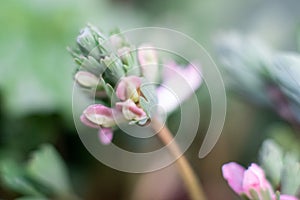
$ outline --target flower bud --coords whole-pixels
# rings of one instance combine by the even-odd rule
[[[121,60],[123,63],[124,64],[129,67],[132,67],[134,64],[134,59],[132,55],[131,48],[127,47],[123,47],[119,49],[118,50],[118,55],[121,59]]]
[[[94,57],[90,56],[86,57],[82,57],[81,60],[81,67],[94,74],[99,75],[100,75],[105,71],[106,67],[105,65],[98,62]]]
[[[78,71],[75,75],[75,79],[81,86],[89,88],[93,88],[97,87],[99,81],[97,77],[93,74],[90,73],[86,71]]]
[[[89,27],[85,27],[87,28],[82,29],[79,36],[77,38],[77,43],[80,49],[84,56],[88,56],[90,54],[94,57],[96,58],[99,57],[100,51],[99,53],[98,48],[96,48],[98,44],[93,35]]]
[[[110,39],[111,46],[116,49],[118,49],[124,46],[124,39],[119,35],[121,34],[115,34],[111,36],[110,35],[109,41]]]
[[[106,81],[110,83],[116,84],[117,81],[121,79],[121,78],[125,76],[125,73],[122,62],[121,62],[120,58],[119,58],[113,54],[110,56],[106,56],[103,60],[102,58],[101,62],[106,65],[107,69],[104,73],[105,74],[104,78],[106,78],[105,82]]]

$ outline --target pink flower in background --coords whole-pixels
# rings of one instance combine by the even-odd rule
[[[293,196],[287,195],[280,195],[280,200],[299,200],[299,199]],[[275,200],[275,198],[273,199]]]
[[[157,89],[158,104],[163,107],[166,112],[169,113],[175,110],[180,104],[182,102],[188,99],[200,86],[202,82],[202,77],[195,64],[190,64],[184,67],[178,65],[173,61],[172,61],[165,64],[163,70],[163,78],[162,85],[159,87]]]
[[[223,176],[227,181],[229,185],[234,191],[235,192],[240,195],[244,193],[243,182],[244,175],[245,169],[241,166],[235,163],[229,163],[224,165],[223,164],[222,170]]]
[[[145,45],[141,45],[138,50],[138,58],[142,73],[145,78],[150,81],[153,82],[157,81],[158,75],[159,75],[158,72],[159,68],[158,57],[157,53],[154,47],[148,44],[143,44]]]
[[[240,195],[246,194],[245,195],[250,199],[252,199],[250,192],[251,190],[256,192],[259,196],[260,200],[263,200],[263,194],[262,196],[263,191],[267,191],[269,193],[269,197],[275,200],[276,196],[269,182],[266,178],[263,169],[253,162],[248,169],[243,168],[242,166],[234,162],[230,162],[230,163],[223,165],[222,170],[223,176],[227,181],[229,185],[233,190],[235,192]],[[283,200],[297,200],[297,198],[293,196],[287,195],[280,195],[280,199]]]

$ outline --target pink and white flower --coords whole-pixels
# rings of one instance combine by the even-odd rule
[[[223,176],[227,181],[229,185],[233,190],[236,193],[240,195],[246,195],[249,199],[253,199],[250,193],[250,191],[255,191],[259,196],[259,200],[264,200],[263,198],[263,194],[261,193],[265,192],[269,193],[269,197],[275,200],[276,196],[269,182],[266,178],[265,174],[262,168],[255,164],[251,164],[249,168],[247,169],[244,168],[240,165],[234,162],[230,162],[230,163],[223,165],[222,170]],[[283,200],[297,200],[297,198],[293,196],[287,195],[280,195],[280,199]]]
[[[126,118],[124,119],[138,121],[147,118],[147,116],[144,110],[136,105],[131,99],[129,99],[123,102],[120,102],[116,103],[116,107],[122,110],[123,116]]]
[[[139,99],[139,88],[142,82],[140,77],[136,76],[129,76],[122,78],[120,82],[118,84],[116,90],[116,94],[119,99],[123,101],[128,100],[126,99],[131,99],[135,102],[137,102]]]
[[[104,144],[109,144],[111,141],[113,137],[113,133],[112,128],[116,123],[117,120],[121,120],[123,118],[120,112],[119,112],[115,109],[109,108],[100,104],[96,104],[88,107],[83,111],[83,113],[80,118],[82,123],[92,128],[96,128],[99,129],[98,134],[100,141]]]

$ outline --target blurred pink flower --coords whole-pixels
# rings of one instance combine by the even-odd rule
[[[158,64],[158,57],[157,53],[154,48],[154,47],[148,44],[142,44],[138,49],[138,58],[142,72],[143,76],[148,80],[152,82],[154,82],[157,80],[158,76],[159,65]]]
[[[250,190],[253,189],[259,194],[260,194],[261,190],[265,190],[269,191],[270,194],[274,193],[272,188],[270,184],[266,178],[263,169],[261,168],[257,165],[253,163],[250,166],[244,173],[243,182],[243,189],[247,196],[250,196]]]
[[[242,166],[232,162],[233,163],[230,163],[223,165],[222,170],[223,176],[227,181],[229,185],[234,191],[235,192],[240,195],[244,193],[243,182],[243,181],[245,170]]]
[[[280,200],[299,200],[299,199],[293,196],[287,195],[280,195]],[[273,197],[273,200],[275,200],[275,197]]]
[[[264,191],[268,191],[270,196],[273,200],[277,199],[269,181],[266,178],[263,169],[256,164],[252,163],[248,169],[247,170],[240,165],[234,162],[230,162],[230,163],[223,165],[222,170],[223,176],[227,181],[229,185],[234,191],[235,192],[240,195],[244,194],[250,199],[252,199],[250,192],[252,190],[256,191],[259,196],[259,200],[263,200],[263,197],[262,192]],[[297,200],[297,198],[293,196],[287,195],[280,195],[280,199],[283,200]]]
[[[163,70],[163,81],[161,86],[157,88],[158,104],[163,107],[166,112],[169,113],[175,110],[178,106],[182,102],[188,99],[200,86],[202,82],[202,77],[195,64],[190,64],[184,67],[178,65],[173,61],[172,61],[165,64]]]

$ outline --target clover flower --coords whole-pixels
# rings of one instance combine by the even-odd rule
[[[222,170],[223,176],[227,181],[229,185],[233,190],[236,193],[241,196],[245,195],[247,199],[254,200],[276,200],[278,199],[271,185],[267,179],[263,170],[261,167],[254,163],[250,165],[248,169],[243,168],[242,166],[236,163],[232,162],[223,165]],[[290,195],[286,195],[282,194],[284,195],[280,195],[280,200],[297,200],[297,198]]]
[[[137,48],[130,44],[124,36],[118,30],[107,36],[91,25],[83,29],[77,39],[77,48],[69,49],[76,63],[80,66],[75,74],[75,79],[78,85],[88,91],[95,100],[100,102],[89,106],[84,110],[80,118],[82,123],[89,127],[99,129],[99,139],[104,144],[109,144],[113,137],[113,131],[117,128],[117,124],[121,123],[136,124],[142,126],[150,122],[153,113],[153,108],[158,104],[163,107],[166,113],[170,113],[177,108],[180,102],[172,100],[169,93],[166,89],[174,90],[176,94],[182,101],[187,99],[201,84],[202,80],[195,66],[191,64],[186,67],[178,65],[173,61],[168,62],[162,70],[158,52],[150,44],[144,44]],[[192,89],[187,89],[178,83],[183,76],[187,86]],[[165,87],[159,86],[160,84],[165,85]]]

